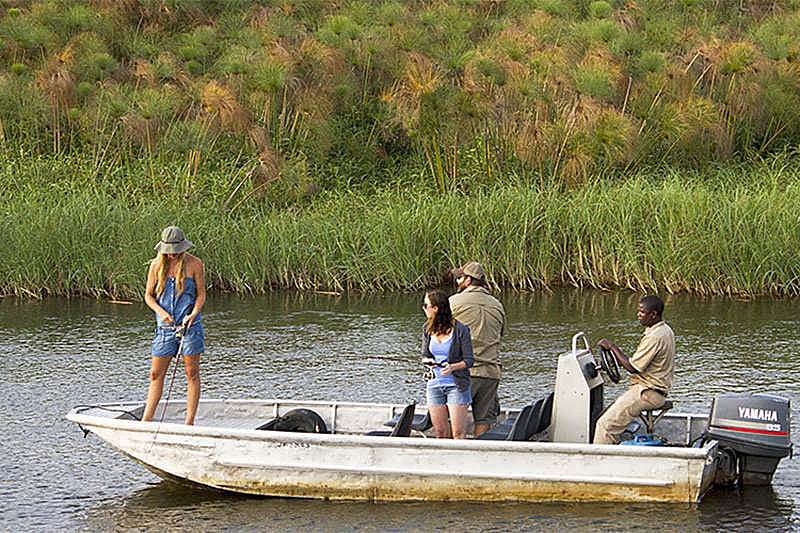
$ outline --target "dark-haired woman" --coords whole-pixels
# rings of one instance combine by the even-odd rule
[[[433,290],[425,293],[423,308],[427,319],[424,327],[422,350],[423,359],[435,359],[434,376],[427,383],[427,397],[428,409],[436,436],[440,438],[447,438],[451,432],[454,439],[465,439],[465,427],[468,407],[471,403],[471,386],[469,369],[474,363],[469,327],[453,319],[448,297],[443,291]],[[450,421],[450,428],[448,428],[448,410]]]

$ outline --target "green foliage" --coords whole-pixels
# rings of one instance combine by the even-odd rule
[[[93,81],[98,81],[104,79],[110,75],[117,66],[117,62],[110,54],[103,52],[99,52],[90,54],[82,59],[78,66],[81,78]]]
[[[576,90],[580,93],[598,99],[606,99],[611,97],[614,93],[611,73],[601,66],[591,65],[579,65],[575,70],[573,75]]]
[[[44,25],[35,20],[32,16],[28,15],[6,16],[0,23],[0,37],[11,40],[20,48],[27,52],[31,52],[52,45],[56,40],[56,35]]]
[[[647,73],[651,73],[660,72],[664,67],[666,63],[666,59],[662,53],[655,51],[644,51],[638,59],[637,66],[640,71]]]
[[[633,132],[633,127],[629,120],[619,114],[611,112],[604,112],[593,126],[591,137],[592,150],[597,160],[603,163],[606,168],[627,163],[631,150],[631,139]]]
[[[118,30],[120,33],[115,40],[110,41],[110,49],[115,56],[124,59],[135,59],[139,58],[152,59],[164,50],[164,44],[160,35],[152,28],[146,28],[140,29],[136,27],[130,27],[124,26]]]
[[[475,64],[478,71],[494,85],[501,86],[505,84],[506,80],[506,74],[501,65],[490,58],[484,57],[477,60]]]
[[[251,70],[251,65],[254,60],[255,52],[242,46],[234,45],[226,50],[219,58],[215,64],[212,70],[215,75],[221,77],[232,75],[245,74]]]
[[[788,16],[783,14],[768,19],[753,29],[751,33],[755,41],[761,48],[770,60],[796,60],[800,54],[800,49],[797,44],[800,39],[800,14],[795,13]]]
[[[761,132],[762,146],[759,147],[763,150],[768,149],[775,150],[780,149],[787,144],[786,139],[795,137],[800,134],[800,94],[795,86],[787,80],[781,78],[765,82],[763,94],[763,104],[766,110],[766,115],[769,119]]]
[[[74,57],[74,73],[78,79],[93,82],[105,79],[117,68],[118,64],[116,60],[110,53],[105,43],[97,35],[90,33],[82,33],[72,40],[69,47]]]
[[[757,57],[757,53],[754,48],[750,43],[742,42],[739,42],[730,44],[723,52],[723,56],[720,63],[720,72],[723,74],[736,74],[744,72],[752,66]]]
[[[344,15],[336,15],[327,19],[318,32],[319,39],[324,43],[330,46],[340,48],[346,47],[353,40],[358,39],[362,32],[361,27],[349,17]]]
[[[65,5],[61,2],[52,1],[36,2],[32,7],[31,15],[35,20],[55,33],[60,38],[61,42],[65,42],[72,36],[82,32],[102,30],[107,25],[98,13],[86,5],[75,3]]]
[[[550,15],[558,17],[566,17],[569,13],[569,7],[561,0],[533,0],[533,1],[527,3],[536,8],[541,10]]]
[[[199,76],[203,74],[204,70],[203,64],[198,61],[194,60],[190,60],[186,62],[185,67],[189,73],[195,76]]]
[[[154,77],[160,82],[165,82],[174,81],[178,79],[180,75],[180,69],[177,58],[168,52],[163,52],[154,59],[152,63],[152,72]]]
[[[25,74],[29,71],[28,66],[23,63],[15,63],[11,65],[10,69],[12,73],[18,76]]]
[[[618,35],[611,44],[611,48],[614,53],[625,56],[636,56],[642,53],[646,45],[646,40],[644,36],[641,32],[635,32],[627,31],[619,34]]]
[[[216,44],[217,34],[215,29],[209,26],[200,26],[190,32],[180,35],[178,41],[178,46],[176,50],[176,55],[184,61],[196,61],[202,63],[210,59],[216,48]]]
[[[103,116],[107,116],[113,119],[118,119],[127,113],[132,110],[132,103],[134,96],[135,88],[123,85],[114,87],[108,90],[98,93],[95,109]]]
[[[592,18],[609,18],[613,13],[613,8],[610,3],[602,0],[590,2],[588,10],[589,14]]]
[[[158,146],[161,152],[185,155],[195,150],[205,153],[211,149],[214,139],[214,135],[210,130],[208,125],[196,120],[186,120],[172,123],[160,138]],[[164,112],[170,112],[166,108]]]
[[[76,96],[79,100],[83,100],[89,97],[92,93],[94,89],[93,84],[84,81],[77,84],[75,90]]]
[[[165,88],[161,90],[146,88],[133,93],[132,103],[132,109],[139,113],[144,119],[157,119],[165,121],[171,120],[181,102],[179,97],[175,92]]]
[[[114,154],[119,165],[147,157],[153,170],[163,158],[191,159],[195,175],[231,160],[239,163],[261,156],[285,163],[286,177],[305,165],[309,183],[322,188],[377,186],[403,177],[427,183],[432,175],[461,191],[499,181],[505,171],[534,180],[558,176],[569,187],[598,176],[657,164],[710,165],[795,146],[799,143],[800,5],[792,1],[771,7],[730,3],[599,0],[443,0],[434,2],[301,0],[141,0],[134,2],[39,0],[8,2],[0,23],[1,142],[4,149],[42,155]],[[269,195],[275,202],[283,189],[290,204],[305,197],[275,185]],[[417,169],[417,173],[397,174],[398,162]],[[318,176],[327,168],[335,178]]]
[[[390,27],[400,25],[404,23],[408,13],[403,4],[395,0],[393,0],[381,4],[377,7],[376,14],[376,19],[377,23]]]
[[[655,12],[647,15],[643,22],[643,31],[645,40],[653,49],[670,50],[679,47],[685,46],[687,43],[681,41],[680,37],[682,25],[678,19],[668,13]]]
[[[248,83],[251,88],[268,93],[272,93],[280,91],[284,86],[287,74],[284,66],[278,63],[271,61],[267,61],[254,65],[250,70],[248,78]]]
[[[298,20],[279,12],[271,15],[266,24],[265,32],[273,35],[277,38],[281,38],[291,40],[299,39],[305,32],[302,21]]]
[[[49,105],[43,94],[37,90],[23,76],[12,76],[0,75],[0,117],[3,123],[4,136],[8,139],[12,139],[21,144],[35,148],[41,144],[49,113]]]
[[[578,40],[584,43],[588,46],[594,43],[610,43],[619,37],[622,32],[619,26],[613,20],[600,19],[582,22],[576,26],[575,35]]]
[[[245,13],[238,11],[225,11],[217,20],[217,29],[218,37],[228,45],[238,45],[253,49],[259,47],[261,43],[261,37],[259,32],[247,24]]]

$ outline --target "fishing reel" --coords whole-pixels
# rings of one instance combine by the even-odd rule
[[[188,330],[187,324],[188,323],[184,321],[183,323],[174,325],[173,328],[176,338],[181,339],[185,336]]]
[[[435,359],[431,358],[422,358],[421,362],[425,367],[424,371],[423,376],[426,381],[436,378],[435,368],[444,368],[450,365],[447,362],[443,363],[438,363]]]

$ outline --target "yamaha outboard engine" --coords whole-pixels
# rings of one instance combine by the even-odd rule
[[[790,403],[788,399],[768,394],[734,393],[717,395],[712,404],[708,425],[704,435],[706,440],[718,440],[723,461],[719,462],[723,469],[727,466],[727,478],[731,481],[737,480],[744,485],[765,485],[770,484],[779,461],[792,453],[792,445],[790,439]],[[717,480],[725,479],[725,472],[718,472]]]

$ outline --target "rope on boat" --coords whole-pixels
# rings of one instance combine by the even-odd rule
[[[108,407],[97,405],[89,405],[83,404],[74,407],[75,413],[81,413],[88,410],[93,409],[97,409],[106,411],[111,412],[117,412],[129,415],[130,416],[137,421],[141,421],[141,416],[137,415],[135,412],[124,409],[115,409]]]

